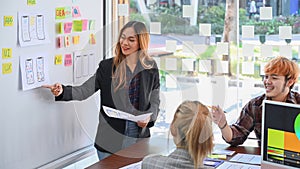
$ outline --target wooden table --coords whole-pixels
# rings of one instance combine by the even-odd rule
[[[115,169],[134,163],[141,161],[146,155],[151,154],[160,154],[167,155],[173,151],[175,147],[175,146],[172,139],[163,138],[159,137],[154,137],[150,138],[144,139],[135,144],[108,157],[88,167],[87,169]],[[260,154],[260,148],[258,147],[251,147],[245,146],[231,147],[228,145],[222,144],[218,144],[214,146],[218,149],[222,149],[233,150],[237,153],[255,154],[258,155]],[[228,157],[227,160],[228,160],[232,157]]]

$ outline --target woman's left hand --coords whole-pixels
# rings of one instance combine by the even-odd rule
[[[142,128],[145,128],[150,120],[150,115],[148,118],[142,121],[137,121],[137,125]]]

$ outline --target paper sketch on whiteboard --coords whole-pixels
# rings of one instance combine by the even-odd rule
[[[19,12],[18,15],[18,21],[19,19],[18,26],[18,40],[21,47],[48,43],[50,42],[48,33],[47,33],[45,25],[46,21],[45,20],[45,15],[42,13],[29,13]]]
[[[20,56],[21,80],[22,78],[22,90],[27,90],[39,87],[42,85],[47,84],[49,84],[48,68],[47,67],[46,57],[40,56],[33,56],[35,57],[29,56]]]

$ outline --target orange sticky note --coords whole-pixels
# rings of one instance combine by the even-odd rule
[[[90,44],[96,44],[96,39],[94,34],[90,34],[90,39],[89,40]]]
[[[74,45],[79,44],[80,38],[80,36],[78,34],[77,36],[73,36],[73,44],[76,44]]]

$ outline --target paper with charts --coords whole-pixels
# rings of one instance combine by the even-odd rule
[[[143,121],[145,120],[153,114],[151,113],[149,113],[136,116],[122,111],[118,110],[105,106],[103,106],[103,109],[106,114],[110,117],[122,119],[128,120],[136,122],[139,121]]]

